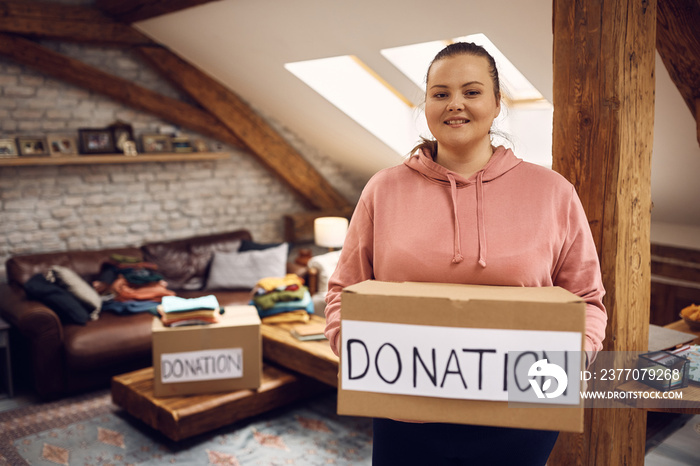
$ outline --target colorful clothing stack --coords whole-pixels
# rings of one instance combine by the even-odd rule
[[[253,291],[253,297],[250,304],[255,306],[261,318],[293,311],[303,310],[310,314],[314,312],[313,302],[307,287],[304,286],[303,279],[294,274],[288,274],[284,277],[271,277],[262,279],[258,281]]]
[[[197,298],[182,298],[174,296],[166,296],[162,298],[162,302],[157,308],[160,315],[162,323],[166,326],[200,325],[214,323],[220,321],[218,316],[224,312],[220,307],[217,298],[213,295],[208,295]]]
[[[157,306],[164,296],[174,296],[175,292],[167,289],[167,283],[163,280],[163,276],[157,272],[157,265],[147,262],[143,262],[140,258],[115,254],[110,257],[110,261],[103,263],[99,278],[93,285],[97,290],[103,294],[106,300],[103,304],[102,309],[117,313],[150,312],[157,315]]]

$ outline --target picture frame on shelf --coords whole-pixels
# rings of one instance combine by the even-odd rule
[[[132,127],[130,124],[119,121],[107,127],[112,131],[114,140],[115,147],[115,151],[126,155],[126,149],[130,149],[130,147],[125,147],[125,143],[128,141],[135,141]]]
[[[115,153],[116,151],[113,134],[111,130],[106,128],[100,129],[94,129],[84,128],[78,130],[79,134],[79,150],[81,154],[100,154]]]
[[[7,158],[18,157],[19,155],[15,139],[11,138],[0,138],[0,158]]]
[[[48,145],[45,138],[39,137],[31,137],[23,136],[17,138],[17,143],[20,156],[31,157],[40,157],[49,156],[49,152]]]
[[[61,134],[48,134],[47,139],[50,155],[51,157],[74,156],[78,155],[77,137],[73,135]]]
[[[144,153],[167,153],[172,152],[172,140],[171,136],[163,134],[157,134],[143,134],[141,137],[142,147]]]
[[[193,143],[194,149],[198,152],[209,152],[209,147],[206,141],[202,139],[195,139]]]
[[[189,137],[185,136],[178,137],[172,137],[172,148],[173,152],[178,153],[189,153],[194,152],[194,148],[192,143]]]

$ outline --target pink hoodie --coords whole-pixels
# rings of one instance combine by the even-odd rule
[[[583,208],[573,186],[557,172],[517,159],[511,149],[497,148],[487,165],[468,180],[433,161],[430,155],[420,151],[407,159],[403,164],[380,171],[366,185],[352,219],[337,267],[329,281],[326,312],[326,334],[334,352],[338,354],[338,340],[341,315],[341,293],[344,287],[369,279],[399,282],[406,281],[515,286],[560,286],[583,298],[587,304],[585,346],[590,362],[602,347],[607,319],[602,300],[604,292],[597,253]]]

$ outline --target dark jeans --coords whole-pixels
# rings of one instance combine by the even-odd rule
[[[473,465],[544,466],[553,448],[558,435],[557,431],[549,431],[449,424],[423,423],[407,423],[383,419],[373,419],[373,466],[410,466]]]

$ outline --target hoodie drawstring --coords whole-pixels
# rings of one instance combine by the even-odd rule
[[[483,205],[483,178],[484,170],[478,172],[477,179],[476,193],[477,195],[477,223],[478,235],[479,257],[478,263],[485,268],[486,264],[485,258],[486,252],[486,238],[484,222]]]
[[[461,238],[459,226],[457,203],[457,188],[455,179],[453,174],[448,172],[447,175],[451,188],[451,194],[453,207],[454,221],[454,247],[452,263],[457,264],[462,262],[464,258],[461,252]]]
[[[486,237],[484,224],[483,203],[483,170],[478,172],[477,177],[476,191],[477,201],[477,220],[478,240],[479,258],[478,262],[482,267],[486,268],[486,262],[485,258],[486,252]],[[461,240],[458,215],[457,200],[457,188],[454,176],[451,172],[447,172],[447,177],[450,183],[454,218],[454,249],[452,263],[457,264],[462,262],[464,258],[461,252]]]

